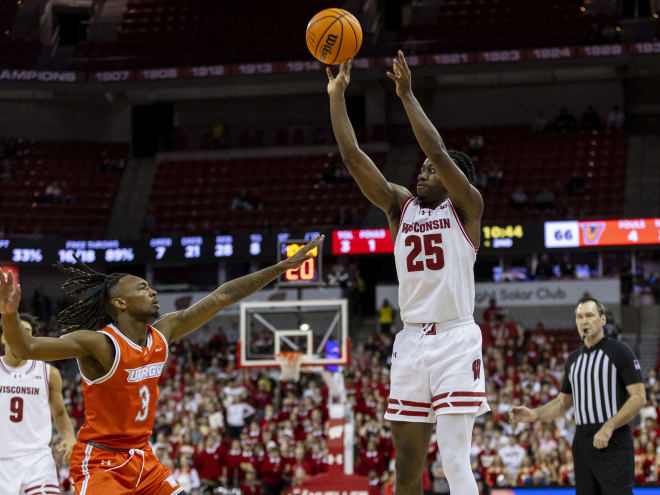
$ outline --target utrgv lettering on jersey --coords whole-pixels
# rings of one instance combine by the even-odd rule
[[[433,230],[442,229],[446,229],[451,228],[450,222],[450,218],[444,218],[442,219],[434,220],[421,223],[417,222],[413,224],[409,223],[402,223],[401,230],[404,234],[410,232],[421,232],[419,233],[429,232]]]
[[[165,362],[161,362],[147,365],[139,368],[133,369],[126,369],[125,371],[129,373],[127,380],[129,383],[133,383],[142,381],[147,379],[159,377],[161,375]]]

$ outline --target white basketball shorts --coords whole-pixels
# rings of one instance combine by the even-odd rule
[[[478,416],[490,410],[485,393],[485,380],[482,362],[482,343],[481,330],[471,316],[457,320],[436,324],[405,324],[403,330],[396,335],[392,354],[390,398],[384,419],[395,421],[422,422],[435,423],[436,416],[441,414],[468,413]]]
[[[35,453],[14,458],[0,458],[0,493],[10,495],[55,495],[60,494],[59,483],[55,463],[49,448]]]

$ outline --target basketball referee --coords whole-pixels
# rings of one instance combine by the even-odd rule
[[[573,452],[576,486],[576,494],[581,495],[631,495],[634,478],[634,453],[632,432],[628,424],[638,413],[646,402],[645,391],[640,365],[633,353],[627,345],[604,335],[603,327],[606,321],[605,309],[601,303],[590,297],[580,299],[575,310],[576,327],[584,345],[570,354],[567,361],[561,391],[555,399],[535,410],[523,406],[511,408],[510,421],[519,422],[548,421],[564,415],[572,406],[577,427],[573,443]]]

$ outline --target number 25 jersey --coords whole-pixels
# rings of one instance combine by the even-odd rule
[[[418,198],[412,197],[403,205],[397,238],[394,244],[394,252],[399,284],[398,297],[403,323],[440,323],[473,316],[475,292],[473,266],[476,259],[476,251],[464,228],[453,203],[448,199],[434,209],[422,208]]]
[[[124,449],[141,448],[147,445],[153,429],[156,406],[159,394],[158,382],[168,357],[168,345],[164,336],[152,326],[147,325],[147,337],[145,347],[140,347],[125,336],[112,324],[98,331],[109,337],[115,347],[115,358],[112,366],[106,375],[93,381],[86,378],[81,371],[86,417],[86,422],[81,428],[77,439],[82,442],[92,441],[108,447]]]

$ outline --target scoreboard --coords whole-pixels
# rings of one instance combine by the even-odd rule
[[[509,252],[541,249],[543,245],[543,225],[539,222],[523,222],[519,223],[504,223],[500,224],[488,223],[482,223],[480,251],[509,251]],[[334,255],[369,254],[382,254],[393,253],[394,248],[389,229],[388,228],[374,229],[339,230],[333,231],[332,240],[332,251]]]
[[[67,263],[73,263],[75,255],[85,263],[126,264],[157,264],[212,263],[223,260],[244,262],[272,260],[272,253],[276,250],[281,258],[295,248],[286,248],[287,243],[302,245],[315,238],[320,232],[261,232],[213,235],[163,236],[137,240],[121,240],[113,239],[95,240],[67,239],[51,237],[39,238],[0,238],[0,261],[16,265]],[[509,222],[484,222],[481,226],[481,242],[479,252],[484,254],[505,253],[522,253],[551,248],[574,248],[617,246],[660,246],[660,218],[630,218],[626,219]],[[393,242],[388,228],[332,230],[332,255],[364,255],[393,253]],[[303,271],[287,282],[306,282],[320,280],[320,252],[317,265],[313,271]]]
[[[203,262],[210,263],[224,259],[232,259],[243,261],[272,259],[272,253],[277,245],[277,237],[289,237],[288,232],[267,236],[261,233],[207,236],[197,235],[178,237],[156,237],[140,240],[71,240],[55,238],[32,239],[20,238],[0,239],[0,261],[21,264],[34,264],[75,263],[74,255],[89,264],[100,263],[116,264],[121,263],[153,263],[157,264]],[[307,234],[297,234],[303,237]]]
[[[379,229],[334,230],[332,236],[332,252],[336,255],[359,254],[381,254],[393,252],[393,244],[389,229],[383,228]]]
[[[638,219],[577,220],[553,222],[545,222],[544,240],[546,248],[568,248],[618,246],[660,245],[660,218],[640,218]]]
[[[305,286],[322,285],[322,244],[311,251],[312,257],[304,262],[299,268],[287,270],[278,280],[278,285],[297,286]],[[310,241],[302,240],[292,240],[289,239],[279,242],[278,249],[278,262],[290,258]]]

